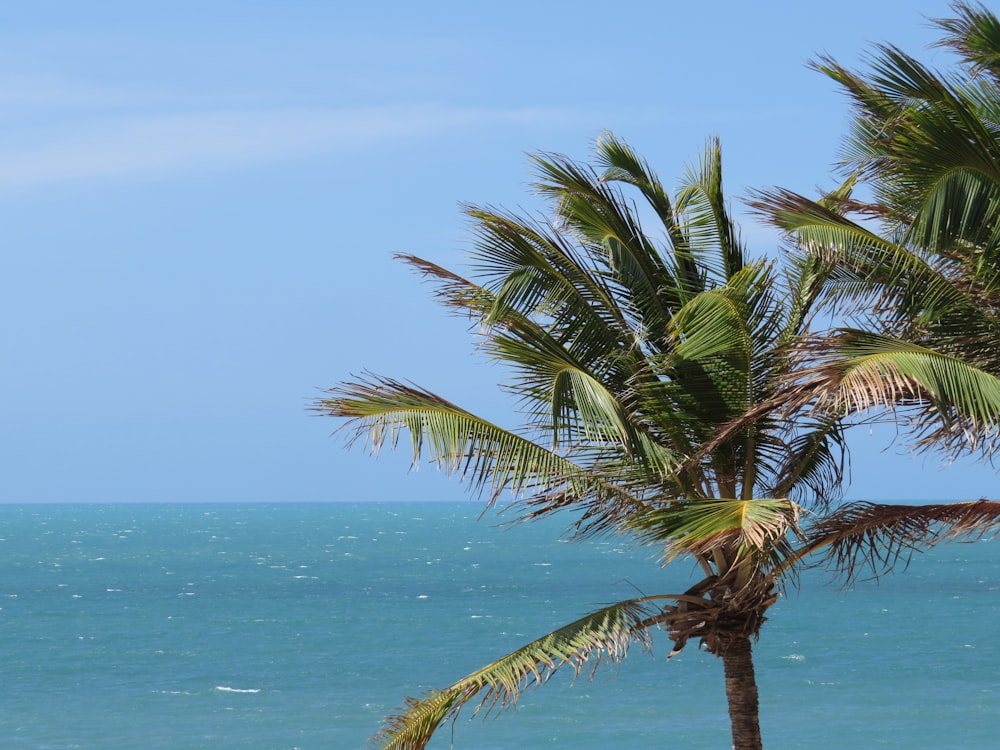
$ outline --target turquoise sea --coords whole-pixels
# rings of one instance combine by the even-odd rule
[[[635,594],[677,591],[692,571],[686,564],[662,571],[653,560],[616,537],[575,544],[557,541],[566,524],[556,520],[501,529],[472,502],[431,504],[0,505],[0,747],[37,750],[94,749],[352,750],[361,747],[403,697],[446,684],[524,642],[603,604]],[[814,571],[772,609],[756,653],[766,748],[987,748],[1000,743],[1000,542],[947,546],[916,558],[908,571],[843,591]],[[484,750],[543,748],[729,748],[721,664],[693,647],[668,662],[669,643],[661,639],[651,655],[635,649],[624,664],[601,669],[593,679],[558,679],[525,695],[515,711],[483,718],[464,714],[451,731],[446,727],[431,747]]]

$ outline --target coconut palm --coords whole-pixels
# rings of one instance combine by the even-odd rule
[[[989,452],[1000,414],[991,395],[1000,370],[1000,20],[980,5],[954,4],[955,18],[935,21],[942,34],[939,45],[958,53],[959,72],[943,76],[894,46],[877,46],[868,72],[856,73],[825,57],[814,66],[838,82],[852,101],[854,118],[842,165],[848,177],[843,187],[817,202],[785,190],[760,193],[754,205],[793,237],[794,251],[832,265],[824,295],[841,314],[853,316],[856,327],[814,344],[806,354],[815,367],[812,382],[800,381],[797,397],[809,398],[808,389],[819,384],[851,399],[846,408],[881,405],[907,409],[916,446],[956,452],[977,446]],[[944,379],[968,378],[961,391],[971,397],[962,404],[951,403],[943,396]],[[874,377],[855,377],[852,365],[866,358],[879,364]],[[861,185],[871,197],[862,202],[852,196]],[[852,388],[843,378],[856,378]]]
[[[920,507],[853,505],[831,510],[844,474],[843,409],[807,400],[779,411],[759,409],[785,388],[793,365],[786,348],[807,332],[811,312],[828,273],[820,259],[807,255],[785,266],[749,255],[728,212],[722,185],[720,148],[713,141],[671,198],[647,163],[623,142],[608,134],[598,141],[592,166],[547,153],[534,156],[538,192],[552,204],[551,218],[534,220],[491,208],[467,207],[474,234],[470,279],[413,256],[402,259],[434,282],[440,302],[472,320],[484,350],[508,368],[506,388],[516,401],[525,424],[507,430],[415,385],[369,374],[333,388],[316,406],[322,412],[345,420],[352,437],[377,451],[408,433],[415,461],[425,454],[495,504],[508,497],[518,517],[527,519],[572,509],[577,536],[622,533],[657,550],[665,565],[683,556],[695,559],[702,574],[688,589],[619,601],[549,633],[445,688],[408,701],[375,738],[382,748],[423,749],[436,729],[471,701],[486,707],[512,705],[523,690],[564,667],[577,672],[602,658],[621,659],[631,645],[650,647],[656,629],[666,630],[676,653],[692,640],[723,661],[734,749],[761,748],[752,646],[782,585],[824,550],[832,565],[850,577],[867,564],[876,576],[891,568],[899,557],[943,540],[982,533],[1000,520],[1000,503]]]

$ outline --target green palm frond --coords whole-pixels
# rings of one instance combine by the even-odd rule
[[[889,316],[914,322],[940,318],[944,312],[957,316],[980,316],[982,309],[973,295],[956,285],[942,270],[908,248],[878,234],[820,203],[788,191],[776,190],[758,192],[753,203],[754,208],[780,229],[795,236],[798,247],[809,256],[816,256],[823,265],[831,268],[827,293],[829,301],[854,303],[854,307],[873,304]]]
[[[784,189],[754,191],[750,204],[757,214],[781,230],[801,237],[801,243],[818,252],[846,247],[868,252],[878,251],[885,252],[895,250],[895,244],[846,217],[838,207],[828,205],[822,200],[813,200]]]
[[[659,608],[654,605],[655,600],[675,598],[669,595],[628,600],[603,608],[529,643],[465,677],[445,689],[431,692],[421,699],[408,699],[403,712],[387,718],[382,730],[372,741],[383,750],[423,750],[435,731],[444,721],[454,720],[463,706],[478,699],[477,711],[511,707],[527,688],[543,684],[557,671],[568,666],[577,676],[586,666],[596,667],[602,659],[621,661],[631,645],[636,644],[648,649],[651,645],[648,621],[659,614]]]
[[[605,132],[597,140],[595,151],[595,158],[598,165],[605,167],[600,179],[607,181],[627,183],[638,189],[653,209],[675,245],[681,240],[671,200],[660,180],[647,162],[638,155],[630,146],[610,132]]]
[[[738,372],[749,374],[749,362],[753,353],[752,332],[749,327],[746,300],[742,294],[745,290],[726,286],[713,289],[699,294],[680,310],[672,322],[672,333],[677,340],[672,361],[702,361],[713,358],[722,358]]]
[[[953,408],[955,417],[969,421],[974,431],[996,431],[1000,424],[1000,379],[969,364],[963,360],[901,340],[861,331],[843,331],[839,336],[812,341],[810,355],[820,363],[804,375],[796,387],[799,392],[834,413],[858,413],[874,408],[923,403],[945,410],[939,415],[948,418]]]
[[[560,155],[546,154],[535,157],[536,169],[541,179],[535,184],[541,193],[557,201],[557,218],[561,221],[560,229],[577,240],[581,254],[585,255],[592,266],[617,292],[616,299],[627,304],[635,320],[635,325],[649,332],[662,329],[678,302],[677,296],[681,293],[666,264],[662,253],[645,230],[636,212],[614,182],[605,179],[592,168],[580,165]],[[662,191],[662,185],[647,186],[647,191]]]
[[[848,146],[851,155],[850,169],[870,177],[878,202],[884,206],[883,219],[908,229],[910,240],[925,248],[947,247],[957,240],[974,242],[991,234],[998,218],[997,187],[1000,182],[1000,140],[997,129],[995,84],[975,80],[981,70],[990,70],[997,52],[991,30],[998,20],[984,10],[958,5],[959,18],[937,23],[947,32],[943,44],[957,49],[970,65],[965,80],[936,73],[895,47],[879,46],[866,75],[853,74],[826,57],[814,66],[840,83],[855,102],[855,133]],[[973,36],[960,40],[955,34],[974,31]]]
[[[489,502],[495,502],[505,490],[515,495],[531,491],[543,498],[550,496],[568,497],[585,506],[602,507],[606,504],[640,504],[640,500],[605,476],[587,470],[566,457],[478,417],[425,390],[387,378],[370,377],[330,389],[327,397],[317,400],[316,410],[327,415],[349,419],[353,434],[351,441],[364,440],[376,455],[386,444],[394,448],[405,431],[410,435],[414,463],[426,451],[432,460],[450,472],[457,473],[478,492],[488,492]]]
[[[609,322],[595,315],[589,317],[578,315],[579,308],[592,313],[597,306],[593,296],[580,295],[571,303],[538,302],[545,294],[538,287],[538,279],[509,280],[497,294],[427,260],[406,253],[395,256],[436,284],[435,296],[444,306],[478,320],[484,327],[484,347],[497,353],[495,339],[502,338],[506,330],[511,337],[544,342],[544,347],[563,350],[576,362],[594,362],[606,357],[610,337],[612,350],[617,344],[620,331],[615,327],[620,321]],[[550,317],[547,328],[533,319],[540,306],[543,311],[542,317],[555,312],[555,308],[562,307],[562,314],[576,322],[572,329],[555,325]],[[522,289],[523,295],[513,289],[521,282],[535,289]],[[571,330],[571,336],[560,335]],[[573,287],[567,282],[566,289]]]
[[[774,368],[778,360],[778,347],[782,344],[788,312],[783,299],[780,303],[772,293],[777,283],[769,265],[757,263],[745,267],[731,278],[727,284],[702,293],[694,298],[678,312],[673,321],[670,333],[675,338],[674,353],[666,362],[684,391],[690,412],[699,415],[707,428],[713,430],[735,418],[754,403],[766,397],[774,382]]]
[[[797,255],[786,254],[785,258],[787,262],[785,271],[788,289],[788,301],[785,327],[781,339],[781,344],[785,345],[808,330],[821,305],[824,288],[834,280],[834,270],[831,265],[816,254]]]
[[[978,246],[987,246],[995,240],[998,200],[1000,196],[997,180],[1000,175],[984,175],[976,167],[958,164],[936,176],[935,180],[923,188],[924,200],[910,227],[910,238],[920,247],[933,247],[937,244],[944,244],[944,250],[948,244],[940,243],[941,238],[962,238],[963,242]]]
[[[730,550],[725,559],[765,561],[773,568],[793,553],[791,534],[798,526],[799,507],[787,499],[756,499],[750,500],[722,499],[700,499],[674,502],[667,506],[634,513],[625,525],[625,530],[633,534],[642,544],[662,546],[664,563],[669,563],[681,555],[688,554],[697,558],[711,555],[715,550]],[[719,569],[718,574],[723,575],[729,571]]]
[[[679,338],[675,351],[679,359],[698,360],[722,355],[738,371],[750,374],[754,369],[754,361],[766,362],[770,359],[759,354],[773,350],[777,339],[784,328],[785,310],[775,297],[777,282],[770,264],[759,262],[746,266],[731,276],[726,284],[700,294],[679,311],[673,321],[673,334]]]
[[[664,280],[670,279],[669,285],[662,282],[659,294],[667,299],[671,309],[678,307],[705,288],[707,271],[705,259],[693,252],[683,228],[678,222],[679,215],[659,180],[649,166],[632,148],[610,133],[605,133],[598,139],[596,151],[596,162],[605,168],[601,178],[605,181],[626,183],[638,188],[656,214],[670,243],[672,254],[659,260],[663,267],[661,274]]]
[[[615,383],[616,378],[593,372],[573,356],[573,352],[552,339],[547,332],[533,326],[516,325],[504,334],[494,334],[487,348],[502,361],[509,363],[516,374],[513,385],[522,398],[536,403],[544,420],[541,426],[551,432],[554,445],[568,441],[571,445],[579,440],[619,445],[624,452],[632,452],[636,446],[635,431],[618,398],[608,388],[607,382]]]
[[[557,445],[561,433],[570,444],[581,437],[590,441],[618,444],[625,452],[634,452],[637,447],[635,431],[616,396],[607,390],[606,383],[617,383],[623,389],[630,372],[612,372],[625,362],[621,356],[607,357],[608,348],[615,353],[617,341],[608,342],[606,328],[596,327],[593,341],[583,341],[585,333],[580,326],[572,340],[553,338],[553,326],[543,327],[511,307],[501,315],[496,312],[501,303],[488,291],[430,262],[411,256],[399,256],[406,262],[437,283],[439,298],[447,305],[474,315],[489,316],[495,329],[483,344],[486,351],[512,366],[513,371],[519,373],[516,389],[524,401],[538,402],[534,411],[539,417],[537,424],[552,434]],[[602,368],[596,372],[589,371],[590,365]]]
[[[511,311],[524,318],[540,317],[553,319],[553,327],[582,338],[601,338],[625,345],[631,337],[633,315],[619,303],[600,272],[559,232],[510,214],[469,206],[465,211],[473,221],[476,242],[472,253],[473,269],[481,283],[494,297],[494,304],[482,321],[487,325],[502,323]]]
[[[995,84],[1000,82],[1000,20],[981,5],[964,2],[956,2],[951,6],[957,17],[953,18],[935,19],[936,25],[945,32],[945,36],[939,41],[938,45],[950,48],[956,52],[969,64],[972,74],[989,73]]]
[[[830,566],[851,583],[867,570],[875,578],[891,572],[899,563],[908,564],[913,554],[947,541],[973,541],[997,532],[1000,527],[1000,501],[981,501],[922,505],[917,506],[867,503],[851,503],[824,517],[807,530],[803,553],[823,552],[823,557],[818,564]]]
[[[745,250],[729,214],[722,183],[721,147],[717,138],[709,143],[699,163],[688,168],[676,203],[678,212],[686,218],[682,225],[690,251],[724,280],[728,279],[740,271],[746,263]]]
[[[988,453],[995,451],[1000,427],[1000,378],[961,359],[907,341],[858,330],[846,329],[834,334],[801,339],[792,350],[793,356],[807,366],[792,368],[793,378],[786,377],[784,385],[751,407],[703,441],[688,460],[699,460],[761,421],[770,419],[804,428],[814,419],[821,425],[815,437],[824,441],[812,447],[825,453],[826,471],[841,472],[829,461],[839,461],[832,449],[843,441],[836,425],[847,418],[857,420],[872,412],[894,417],[896,410],[906,409],[914,445],[921,449],[940,449],[955,453],[978,449]],[[797,459],[780,470],[790,479],[805,483],[810,461],[817,456],[803,443]],[[792,495],[794,485],[777,484]]]

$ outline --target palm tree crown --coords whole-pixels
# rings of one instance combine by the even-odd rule
[[[695,559],[704,575],[687,590],[621,601],[564,626],[445,688],[409,702],[400,714],[389,719],[378,740],[384,748],[423,748],[436,728],[469,701],[506,704],[565,664],[578,671],[589,658],[622,658],[631,644],[649,645],[652,629],[665,628],[678,651],[692,638],[724,661],[734,748],[761,748],[751,647],[784,577],[815,551],[827,547],[832,562],[850,574],[867,561],[878,575],[915,547],[987,528],[1000,514],[996,503],[920,508],[901,513],[869,504],[827,512],[841,485],[843,469],[842,407],[818,408],[815,397],[778,411],[768,408],[795,377],[788,347],[807,333],[811,312],[829,273],[821,257],[804,255],[783,266],[748,254],[731,219],[723,192],[719,143],[713,141],[671,198],[647,163],[623,142],[608,134],[598,140],[591,166],[549,153],[534,157],[539,192],[551,203],[551,217],[534,220],[489,208],[467,207],[475,238],[469,279],[409,255],[402,259],[433,281],[442,304],[472,319],[484,350],[508,368],[507,386],[526,422],[519,429],[505,429],[416,386],[371,374],[334,388],[316,405],[320,411],[343,419],[375,451],[409,433],[415,460],[425,454],[495,502],[509,494],[522,519],[573,509],[578,534],[622,533],[658,549],[665,564],[683,555]]]

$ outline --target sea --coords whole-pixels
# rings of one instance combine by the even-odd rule
[[[696,574],[686,561],[661,568],[654,553],[617,536],[567,542],[568,517],[514,525],[472,503],[0,505],[0,748],[40,750],[219,750],[352,750],[366,747],[383,720],[409,697],[446,685],[523,644],[604,604],[638,595],[677,592]],[[854,748],[1000,748],[1000,540],[943,546],[916,556],[906,570],[847,587],[821,570],[808,570],[771,610],[755,652],[765,748]],[[650,652],[635,648],[621,664],[606,664],[575,679],[564,673],[523,695],[515,709],[476,715],[470,708],[439,731],[430,748],[476,750],[547,748],[730,748],[721,663],[692,645],[669,661],[670,643],[661,636]]]

